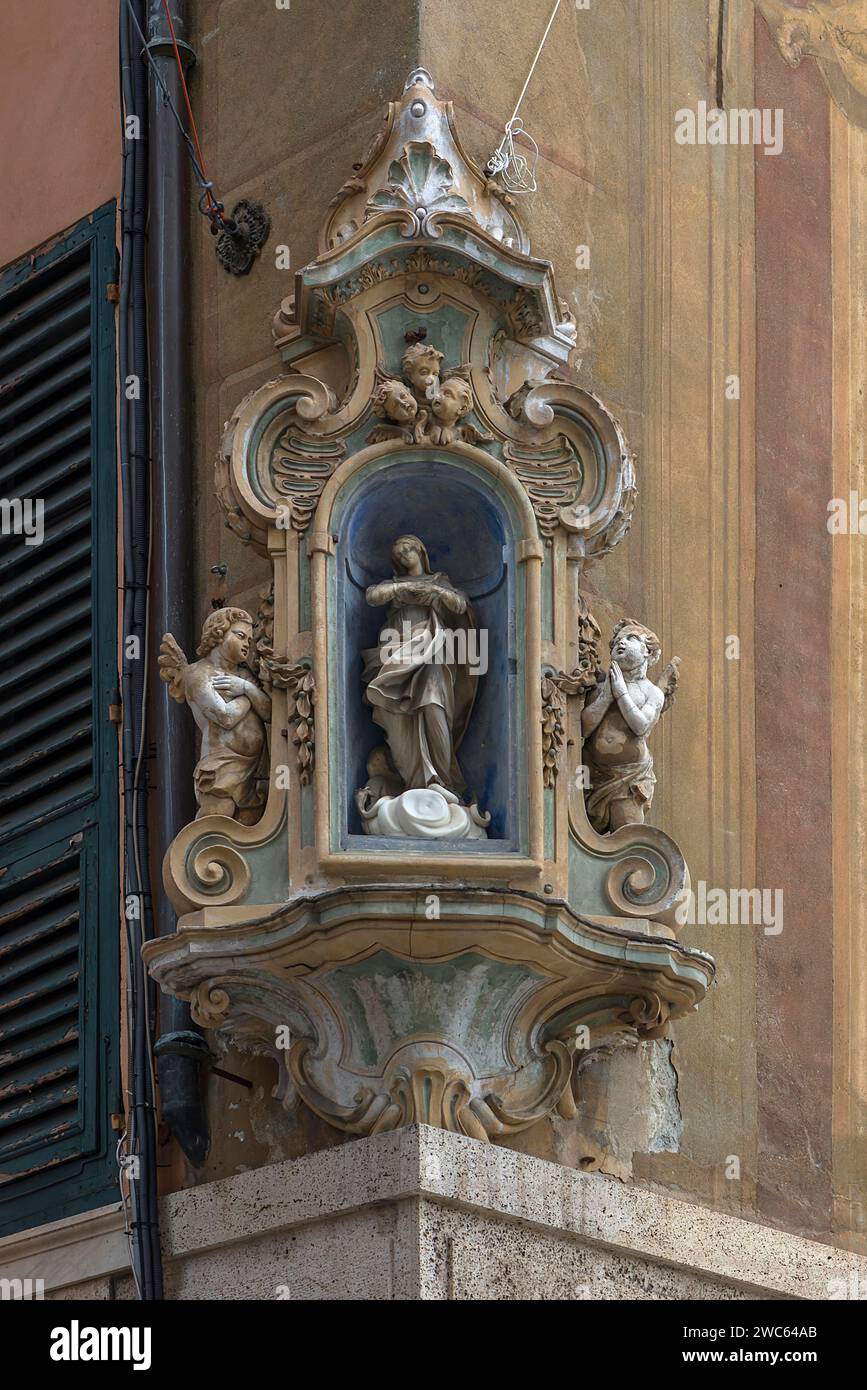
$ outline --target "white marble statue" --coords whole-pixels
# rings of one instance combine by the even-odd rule
[[[622,619],[615,627],[610,643],[611,669],[588,695],[582,714],[584,761],[590,774],[590,789],[585,800],[588,817],[595,830],[603,834],[629,824],[642,824],[652,801],[656,779],[646,739],[663,713],[673,701],[678,682],[680,658],[670,661],[657,684],[647,678],[648,667],[658,661],[662,647],[657,636],[642,624]]]
[[[389,605],[376,647],[362,653],[364,697],[373,710],[373,719],[385,732],[388,747],[376,750],[368,765],[369,781],[355,796],[367,833],[447,839],[484,837],[489,817],[463,802],[465,782],[455,754],[471,716],[479,676],[469,659],[467,632],[476,625],[470,603],[444,573],[432,573],[426,548],[418,536],[399,536],[392,547],[394,577],[367,588],[366,601],[374,606]]]
[[[161,678],[168,683],[172,697],[188,704],[202,735],[201,755],[194,774],[198,818],[212,813],[230,816],[247,825],[259,821],[267,798],[268,760],[266,725],[271,716],[271,700],[246,667],[253,645],[253,620],[247,612],[237,608],[225,608],[214,611],[205,621],[197,654],[203,659],[190,664],[172,634],[165,634],[160,648],[159,664]]]

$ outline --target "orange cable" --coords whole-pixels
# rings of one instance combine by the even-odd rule
[[[168,23],[179,73],[180,80],[190,124],[192,136],[203,177],[207,180],[207,175],[194,114],[192,108],[173,22],[169,6],[169,0],[163,0],[164,7]],[[221,223],[223,222],[222,211],[213,196],[211,189],[207,187],[206,192],[209,206],[216,214]]]

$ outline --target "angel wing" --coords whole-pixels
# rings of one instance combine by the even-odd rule
[[[658,688],[662,691],[664,698],[661,713],[663,713],[673,704],[678,686],[680,670],[680,657],[674,657],[667,664],[656,683]]]
[[[186,657],[172,634],[168,633],[163,635],[158,660],[161,679],[169,684],[170,694],[176,701],[184,703],[186,699],[184,677],[188,664]]]
[[[459,425],[459,432],[461,439],[465,442],[472,444],[477,444],[483,442],[487,442],[492,439],[492,435],[486,431],[468,423]]]
[[[375,444],[394,439],[400,439],[407,443],[413,443],[413,435],[410,429],[391,424],[384,424],[375,427],[366,438],[367,444]]]

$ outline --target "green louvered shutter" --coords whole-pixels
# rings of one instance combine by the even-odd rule
[[[107,712],[117,680],[117,601],[115,381],[115,322],[106,287],[115,277],[113,203],[51,245],[0,275],[0,672],[0,1235],[109,1201],[115,1193],[110,1115],[118,1105],[118,909],[117,736]],[[44,540],[34,545],[11,529],[36,519],[24,503],[44,502]]]

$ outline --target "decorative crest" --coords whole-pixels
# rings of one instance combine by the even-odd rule
[[[333,201],[323,228],[320,251],[331,250],[354,235],[370,218],[383,211],[408,214],[406,236],[438,236],[437,221],[446,214],[471,221],[494,240],[523,253],[529,249],[529,242],[512,209],[513,200],[466,155],[455,130],[452,104],[438,101],[430,73],[420,67],[409,75],[401,102],[390,103],[385,123],[354,177],[345,184]]]

